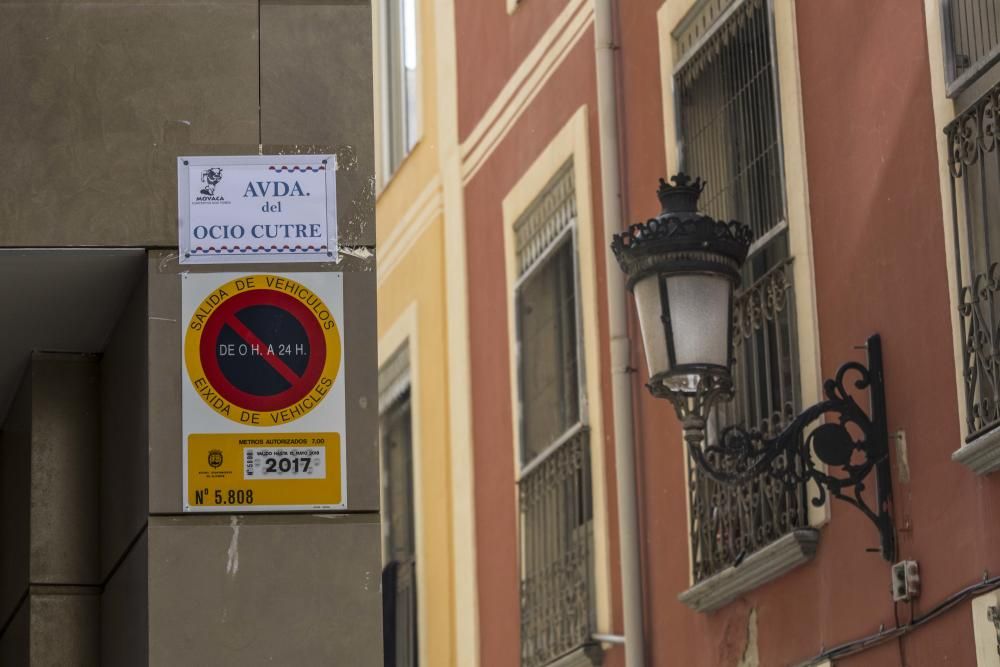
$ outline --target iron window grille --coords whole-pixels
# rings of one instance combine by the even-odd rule
[[[955,96],[1000,59],[1000,4],[995,0],[942,0],[941,11],[944,36],[945,67],[949,96]]]
[[[419,137],[418,52],[417,43],[416,0],[384,0],[382,6],[383,12],[381,34],[383,112],[382,117],[383,156],[385,164],[385,178],[391,177],[416,144]]]
[[[952,221],[955,244],[955,268],[959,294],[960,331],[962,347],[962,373],[966,406],[968,442],[1000,424],[1000,357],[997,352],[1000,341],[1000,297],[1000,228],[1000,153],[996,145],[998,133],[997,121],[1000,110],[1000,83],[997,83],[945,127],[948,146]]]
[[[579,424],[542,459],[521,477],[518,483],[522,545],[521,602],[521,664],[526,667],[539,667],[590,643],[594,629],[593,598],[593,532],[590,479],[589,431]]]
[[[586,425],[579,308],[578,273],[575,232],[576,204],[572,164],[568,164],[554,177],[514,227],[519,276],[515,288],[520,448],[521,467],[518,480],[520,552],[521,663],[526,667],[539,667],[590,643],[596,620],[593,605],[593,533],[589,435]]]
[[[380,371],[379,385],[380,433],[384,513],[383,542],[385,566],[382,574],[384,663],[393,667],[418,667],[416,558],[415,547],[413,480],[413,445],[408,353],[405,347],[390,358]]]
[[[736,360],[733,377],[738,397],[711,415],[707,437],[713,442],[725,426],[733,424],[753,424],[766,436],[771,437],[781,432],[798,414],[797,372],[795,368],[794,307],[790,259],[769,271],[735,300],[733,341]],[[741,484],[722,484],[701,473],[693,458],[688,456],[688,465],[691,546],[693,577],[696,582],[704,580],[794,530],[808,525],[807,497],[804,483],[789,489],[780,479],[765,474]],[[792,467],[804,469],[803,461],[791,461]]]
[[[704,177],[709,185],[702,199],[704,212],[718,219],[740,219],[751,227],[755,239],[743,268],[744,287],[734,300],[734,352],[733,379],[737,398],[711,416],[708,437],[713,438],[727,425],[753,426],[768,434],[778,433],[798,412],[800,399],[791,257],[789,253],[771,7],[767,0],[710,0],[701,4],[673,33],[677,63],[674,73],[678,135],[683,171]],[[797,528],[808,526],[805,484],[789,491],[764,475],[742,485],[723,485],[700,474],[689,456],[688,465],[692,567],[695,582],[702,581]]]

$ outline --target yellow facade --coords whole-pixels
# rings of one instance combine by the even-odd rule
[[[462,224],[455,97],[453,3],[417,0],[416,7],[420,124],[419,139],[391,177],[377,184],[378,328],[380,366],[405,344],[409,354],[413,440],[414,518],[417,581],[419,665],[477,665],[475,596],[468,570],[473,566],[474,548],[468,536],[456,541],[456,533],[471,532],[471,501],[462,489],[470,485],[467,469],[458,476],[459,513],[456,517],[454,459],[466,467],[470,459],[468,419],[455,414],[455,394],[467,395],[466,331],[464,237],[451,229]],[[379,29],[384,3],[375,2],[373,16],[375,28],[376,150],[381,159],[382,93]],[[386,171],[380,163],[375,171],[382,176]],[[463,451],[454,457],[456,445]]]

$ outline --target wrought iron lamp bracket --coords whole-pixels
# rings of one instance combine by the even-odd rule
[[[834,377],[824,382],[824,399],[800,413],[777,435],[769,435],[735,426],[724,429],[717,443],[706,443],[706,417],[715,403],[732,398],[732,390],[710,381],[696,393],[688,396],[669,395],[683,424],[685,438],[692,456],[701,471],[721,483],[736,484],[767,474],[791,490],[810,480],[816,483],[819,495],[811,500],[815,506],[822,506],[828,494],[855,506],[877,527],[881,539],[880,552],[887,561],[895,562],[895,536],[891,513],[891,479],[880,337],[876,334],[867,339],[868,366],[853,361],[842,364]],[[867,414],[855,401],[844,384],[854,375],[854,388],[869,391],[870,408]],[[875,471],[876,503],[872,507],[863,496],[868,477]],[[805,435],[805,428],[825,415],[832,417]]]

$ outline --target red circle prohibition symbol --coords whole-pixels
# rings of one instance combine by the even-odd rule
[[[218,306],[206,321],[200,342],[199,354],[205,377],[222,398],[239,407],[254,411],[281,410],[292,406],[307,396],[315,386],[323,370],[327,353],[322,326],[312,311],[299,300],[285,293],[269,289],[257,289],[235,295]],[[283,359],[280,350],[275,353],[276,342],[243,321],[249,310],[257,307],[271,307],[287,322],[291,322],[308,341],[307,360],[303,369],[295,369]],[[249,391],[231,376],[231,365],[224,369],[216,352],[222,335],[242,340],[247,349],[256,349],[257,353],[248,357],[247,363],[265,362],[281,379],[281,389],[272,388],[258,393]]]

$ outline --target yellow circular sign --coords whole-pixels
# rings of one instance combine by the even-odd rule
[[[342,351],[338,326],[333,313],[315,292],[295,280],[273,274],[256,274],[239,277],[214,289],[196,308],[187,326],[184,354],[189,377],[197,393],[213,411],[237,423],[266,427],[290,423],[314,410],[330,391],[339,371]]]

